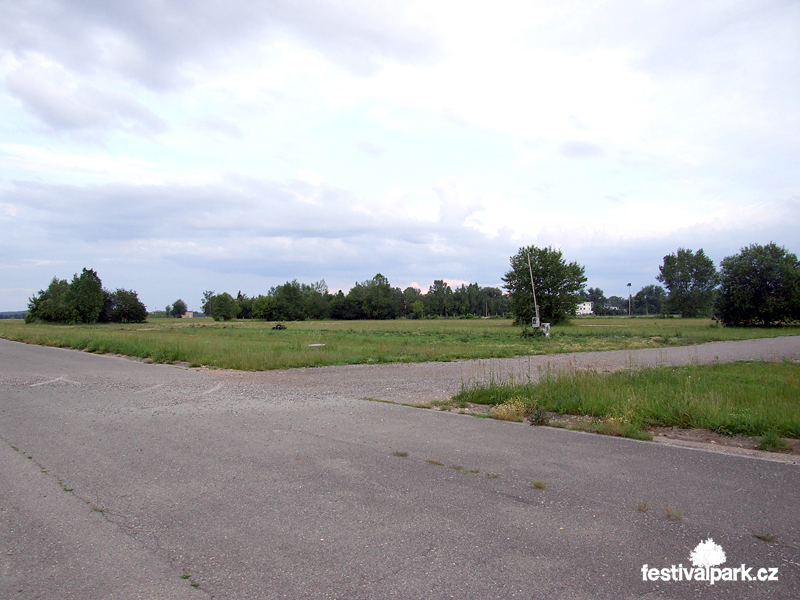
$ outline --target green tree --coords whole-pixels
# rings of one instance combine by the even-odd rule
[[[510,309],[510,300],[508,295],[503,293],[499,288],[489,287],[485,287],[480,289],[485,301],[484,311],[488,311],[489,315],[505,315]]]
[[[188,308],[186,304],[182,299],[178,299],[173,303],[169,314],[176,318],[182,318],[185,313],[187,312]]]
[[[387,278],[379,273],[374,276],[372,280],[366,281],[362,284],[364,291],[362,305],[362,311],[366,319],[393,319],[400,315],[400,299],[396,297]]]
[[[38,321],[57,322],[67,322],[71,320],[72,312],[68,300],[69,283],[65,280],[54,277],[46,290],[40,290],[38,294],[30,298],[28,304],[28,312],[25,317],[26,324]]]
[[[418,288],[409,286],[402,293],[402,303],[401,314],[413,318],[421,318],[424,313],[424,308],[420,312],[414,313],[413,308],[415,303],[419,302],[422,308],[422,300],[423,296],[421,292]]]
[[[239,312],[236,318],[244,319],[248,319],[253,318],[252,314],[253,302],[253,298],[250,298],[245,294],[239,291],[236,298],[236,301],[239,306]]]
[[[633,306],[632,307],[634,314],[649,315],[659,314],[667,297],[666,293],[663,287],[655,285],[649,285],[642,288],[632,299]]]
[[[275,299],[269,296],[259,295],[253,299],[252,306],[252,318],[266,320],[275,320]]]
[[[676,254],[671,254],[664,257],[664,264],[659,268],[660,274],[655,278],[664,284],[669,291],[664,307],[667,312],[681,312],[684,317],[695,317],[709,315],[713,306],[715,291],[718,281],[718,275],[713,261],[705,255],[702,248],[695,253],[691,250],[680,248]]]
[[[754,244],[742,249],[739,254],[727,257],[722,261],[720,277],[721,285],[717,305],[717,310],[724,324],[742,326],[762,325],[767,326],[800,320],[800,264],[796,255],[771,242],[765,246]]]
[[[104,306],[98,321],[105,323],[140,323],[147,321],[147,311],[145,305],[139,300],[138,295],[135,291],[122,289],[118,289],[112,293],[104,289]]]
[[[269,294],[275,299],[275,320],[295,321],[304,320],[305,316],[303,305],[303,299],[301,287],[297,280],[293,280],[282,285],[271,289]]]
[[[101,280],[94,270],[83,268],[81,275],[75,274],[67,292],[67,303],[71,311],[71,322],[92,324],[97,322],[104,305],[104,293]]]
[[[226,292],[213,296],[212,300],[211,316],[216,322],[221,320],[225,321],[235,319],[240,311],[240,307],[234,298]]]
[[[327,285],[324,279],[309,285],[305,284],[301,284],[302,307],[305,317],[309,319],[322,319],[329,316],[329,306],[331,296],[328,291]]]
[[[419,300],[415,300],[407,310],[408,317],[414,319],[422,319],[425,315],[425,311],[423,302]]]
[[[517,254],[510,258],[511,270],[504,275],[503,280],[510,295],[511,307],[517,325],[529,325],[535,314],[532,285],[530,272],[532,269],[536,300],[540,308],[541,321],[556,324],[565,322],[576,313],[577,306],[581,301],[581,292],[586,281],[584,267],[575,262],[567,263],[558,249],[529,246],[519,250]],[[528,256],[531,264],[529,269]]]
[[[434,280],[428,291],[424,296],[423,301],[426,314],[432,315],[445,316],[452,315],[453,303],[453,292],[449,285],[443,280]]]
[[[361,308],[362,300],[360,296],[362,289],[360,285],[356,284],[346,296],[340,289],[331,299],[329,305],[330,316],[335,319],[352,320],[361,318]]]
[[[203,293],[203,299],[201,302],[201,306],[203,313],[207,316],[211,316],[213,311],[213,300],[215,296],[215,292],[208,290]],[[167,307],[167,314],[169,314],[169,307]]]

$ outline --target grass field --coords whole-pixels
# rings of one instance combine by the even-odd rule
[[[763,436],[778,439],[782,437],[800,438],[800,363],[784,362],[756,362],[650,368],[605,374],[585,372],[547,373],[536,383],[493,383],[466,388],[454,398],[456,404],[472,403],[494,405],[502,408],[500,415],[507,413],[514,417],[535,416],[537,410],[573,415],[588,415],[595,419],[586,429],[640,438],[637,432],[653,426],[708,429],[727,435]]]
[[[113,353],[149,359],[155,362],[185,362],[192,365],[245,370],[259,370],[349,364],[440,361],[512,356],[691,345],[712,341],[735,340],[800,334],[800,328],[760,329],[723,328],[706,319],[683,319],[582,317],[565,326],[553,327],[551,339],[523,338],[509,320],[485,319],[455,319],[368,321],[313,321],[288,323],[285,331],[273,331],[271,323],[252,321],[215,322],[207,318],[184,319],[151,318],[148,323],[125,325],[70,325],[26,324],[18,320],[0,320],[0,337],[17,341],[103,353]]]

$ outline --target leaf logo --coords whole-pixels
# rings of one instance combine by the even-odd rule
[[[690,560],[695,567],[707,568],[714,567],[723,564],[726,560],[726,556],[724,551],[721,546],[715,543],[712,538],[708,538],[707,540],[700,542],[694,550],[690,554]]]

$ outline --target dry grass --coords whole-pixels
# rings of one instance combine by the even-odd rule
[[[527,405],[523,399],[518,397],[514,397],[492,408],[489,414],[495,419],[507,421],[522,421],[527,411]]]

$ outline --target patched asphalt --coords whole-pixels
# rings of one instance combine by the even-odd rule
[[[800,588],[800,469],[797,464],[496,421],[362,400],[366,397],[403,401],[440,398],[457,391],[462,382],[503,371],[538,372],[539,366],[606,369],[641,365],[800,356],[799,338],[783,338],[651,352],[599,353],[495,362],[339,367],[262,373],[192,370],[0,340],[0,598],[562,598],[794,598]],[[691,567],[689,552],[710,537],[726,551],[725,567],[778,568],[778,581],[643,582],[642,568]],[[775,535],[771,544],[753,534]]]

